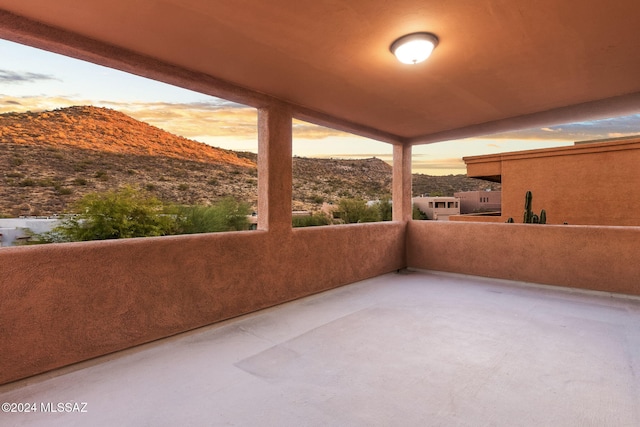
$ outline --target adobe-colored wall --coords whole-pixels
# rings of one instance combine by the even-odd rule
[[[494,216],[472,215],[453,215],[449,217],[449,221],[468,222],[485,222],[502,223],[506,222],[504,218],[500,216]]]
[[[405,223],[391,222],[296,229],[285,233],[273,233],[262,231],[225,233],[8,248],[0,249],[0,263],[3,267],[0,279],[0,384],[161,338],[311,294],[389,272],[405,266]]]
[[[562,286],[640,295],[640,270],[637,265],[640,246],[640,227],[623,227],[552,225],[488,223],[411,221],[407,229],[407,264],[411,267]]]
[[[532,155],[526,157],[504,156],[502,162],[502,215],[505,221],[508,217],[513,217],[516,222],[522,222],[525,193],[530,189],[533,194],[533,211],[538,214],[542,208],[546,210],[548,223],[559,224],[566,222],[571,225],[605,225],[640,226],[640,149],[640,142],[631,143],[619,142],[617,143],[596,143],[549,150],[549,155],[534,157],[535,151],[531,151]]]

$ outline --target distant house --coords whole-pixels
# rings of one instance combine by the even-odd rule
[[[517,222],[522,222],[526,191],[533,191],[533,212],[545,209],[548,223],[555,224],[631,226],[640,226],[640,147],[640,136],[594,141],[577,142],[572,146],[502,153],[464,158],[468,176],[502,183],[502,211],[499,220],[506,221],[510,216]]]
[[[60,219],[46,217],[42,218],[36,217],[26,217],[24,218],[0,218],[0,247],[14,246],[18,242],[28,239],[29,235],[26,230],[29,230],[34,233],[42,233],[50,231],[60,223]]]
[[[432,220],[448,220],[451,215],[460,215],[460,200],[456,197],[415,197],[412,199],[414,207],[415,206],[426,215],[427,219]]]
[[[466,191],[464,192],[455,192],[453,196],[460,199],[460,214],[466,214],[482,212],[501,212],[501,191]]]

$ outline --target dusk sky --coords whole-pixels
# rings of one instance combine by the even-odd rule
[[[93,105],[111,108],[153,125],[182,136],[223,148],[244,151],[257,151],[256,110],[238,104],[89,63],[6,41],[0,39],[0,113],[49,110],[76,105]],[[413,147],[413,172],[433,175],[466,174],[466,169],[461,157],[466,156],[569,145],[576,141],[618,137],[640,133],[640,105],[638,114],[602,120],[512,132],[484,137],[422,145]],[[376,157],[391,162],[392,145],[296,121],[294,125],[293,155],[309,157],[357,158]]]

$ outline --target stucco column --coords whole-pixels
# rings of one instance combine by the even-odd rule
[[[258,229],[273,231],[291,231],[292,211],[292,114],[288,107],[279,105],[258,109]]]
[[[411,145],[407,144],[397,144],[393,146],[393,186],[392,190],[393,202],[393,221],[410,221],[412,217],[412,184],[411,161]]]

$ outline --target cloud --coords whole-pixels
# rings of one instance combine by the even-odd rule
[[[60,80],[55,77],[51,75],[38,73],[26,72],[19,72],[8,70],[0,69],[0,83],[14,84],[27,83],[34,83],[39,81],[48,80]]]
[[[294,119],[292,127],[293,129],[293,139],[306,139],[313,140],[322,139],[330,137],[343,137],[360,138],[358,136],[337,130]]]
[[[90,105],[90,103],[86,104],[78,101],[63,97],[28,96],[17,97],[2,95],[0,95],[0,113],[15,112],[38,111],[44,111],[59,108],[69,107],[75,105]]]
[[[490,143],[486,145],[489,147],[496,148],[501,148],[501,145],[492,143]]]
[[[353,159],[358,158],[356,159],[369,158],[378,158],[383,159],[385,158],[392,159],[393,155],[392,153],[330,153],[326,154],[325,153],[313,156],[313,157],[318,158],[346,158]]]
[[[129,103],[106,101],[95,101],[78,98],[66,97],[31,96],[18,97],[0,96],[0,113],[11,112],[44,111],[68,107],[76,105],[91,105],[109,108],[119,111],[136,119],[160,128],[172,133],[189,138],[203,137],[217,137],[221,136],[233,138],[257,139],[257,110],[252,108],[222,100],[214,100],[210,102],[184,103],[151,102]]]
[[[101,106],[115,109],[137,119],[168,131],[188,138],[205,137],[218,137],[222,136],[234,138],[253,139],[257,140],[257,110],[253,108],[225,102],[219,103],[215,102],[207,103],[167,103],[163,102],[151,103],[139,103],[131,104],[107,102],[100,102]]]
[[[444,170],[460,170],[466,172],[466,166],[462,159],[458,158],[445,158],[439,159],[417,161],[413,160],[412,165],[413,169]]]
[[[148,102],[127,103],[104,100],[97,101],[68,97],[27,96],[19,97],[0,96],[0,113],[8,112],[43,111],[69,107],[75,105],[92,105],[114,109],[139,120],[178,135],[194,139],[216,137],[224,137],[257,140],[257,109],[217,98],[206,101],[188,103]],[[354,135],[294,119],[293,128],[293,138],[297,140],[318,140],[330,137],[344,137],[359,138]]]
[[[635,135],[640,133],[640,114],[633,114],[631,115],[595,120],[565,124],[554,126],[539,128],[535,128],[490,135],[490,139],[533,139],[540,140],[549,139],[569,141],[573,142],[576,141],[593,140],[609,138],[612,133],[621,136],[626,136]]]

